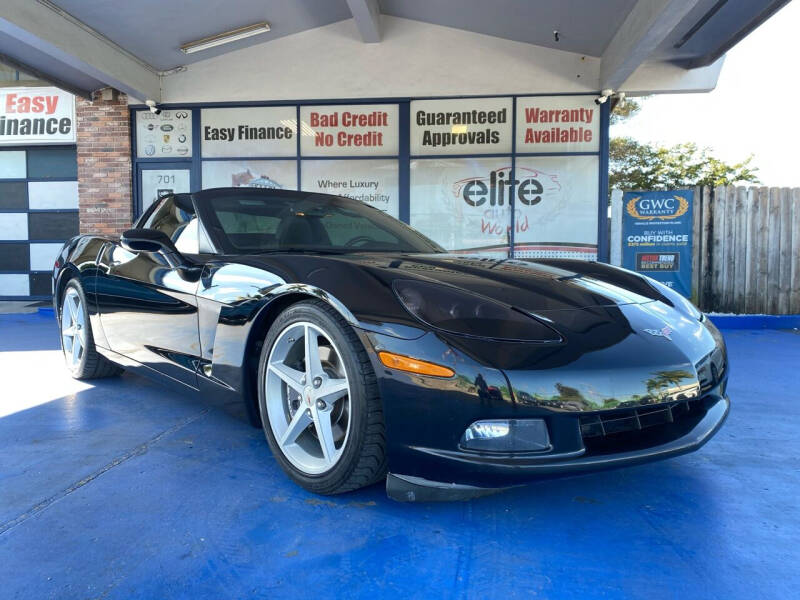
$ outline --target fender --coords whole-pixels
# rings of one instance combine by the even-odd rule
[[[207,279],[201,283],[197,293],[201,358],[198,367],[198,383],[202,392],[221,397],[226,400],[243,402],[248,418],[253,425],[260,426],[260,418],[257,407],[257,396],[251,380],[256,371],[262,342],[270,326],[281,312],[291,304],[310,298],[321,300],[338,312],[351,326],[359,328],[359,321],[337,298],[317,287],[300,283],[286,283],[271,273],[259,269],[260,273],[249,273],[254,284],[259,279],[261,286],[257,292],[244,297],[224,297],[233,289],[213,284]]]
[[[287,294],[295,294],[299,293],[324,301],[337,311],[349,324],[355,327],[362,328],[364,327],[355,316],[343,303],[330,293],[315,286],[301,283],[285,283],[269,291],[269,296],[272,300],[276,300]]]
[[[102,347],[109,347],[99,317],[95,289],[95,277],[99,262],[100,255],[108,240],[84,234],[72,238],[65,242],[57,258],[57,265],[53,274],[53,305],[56,316],[59,316],[61,296],[68,280],[75,276],[80,277],[87,303],[87,307],[95,343]]]
[[[257,353],[264,335],[278,314],[288,305],[306,298],[313,298],[323,301],[335,310],[353,327],[362,328],[359,320],[341,301],[328,292],[312,285],[288,281],[271,271],[253,266],[230,263],[207,265],[201,276],[197,292],[201,356],[198,371],[199,377],[241,394],[247,394],[246,369],[249,360],[257,360]]]

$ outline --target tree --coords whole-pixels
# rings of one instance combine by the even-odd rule
[[[626,98],[613,105],[610,115],[610,125],[614,125],[625,121],[640,113],[642,106],[642,101],[648,97],[644,97],[638,100]]]
[[[664,190],[691,187],[698,185],[712,186],[727,185],[740,182],[760,183],[756,173],[758,169],[751,165],[753,155],[740,162],[730,164],[711,156],[709,148],[699,148],[693,141],[671,146],[645,144],[629,137],[617,137],[610,140],[609,159],[609,187],[625,190]],[[641,110],[641,102],[626,99],[615,106],[611,116],[611,123],[619,123],[632,117]]]

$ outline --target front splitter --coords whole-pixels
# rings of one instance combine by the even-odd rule
[[[518,465],[512,469],[505,465],[488,466],[483,463],[482,468],[488,468],[509,474],[509,485],[490,488],[456,483],[433,481],[416,476],[388,473],[386,483],[387,495],[394,500],[402,502],[426,502],[464,500],[489,495],[539,479],[580,474],[635,465],[668,458],[692,452],[706,443],[719,429],[727,417],[730,407],[730,400],[726,396],[720,398],[710,407],[701,421],[690,431],[681,437],[664,444],[645,449],[606,455],[580,457],[536,464]]]

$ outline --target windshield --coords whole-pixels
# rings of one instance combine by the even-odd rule
[[[359,201],[335,196],[267,189],[219,189],[201,192],[196,195],[198,209],[201,213],[203,222],[219,247],[226,253],[243,254],[294,251],[347,253],[352,252],[388,252],[421,253],[444,252],[441,247],[401,222]]]

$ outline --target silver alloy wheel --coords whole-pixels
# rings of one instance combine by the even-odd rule
[[[308,322],[298,322],[287,326],[278,336],[268,356],[265,383],[266,406],[271,429],[277,443],[285,457],[297,468],[309,475],[321,474],[330,470],[342,456],[349,435],[351,407],[349,382],[341,354],[328,334],[318,326]]]
[[[61,311],[61,326],[62,346],[67,365],[73,372],[78,368],[86,350],[86,326],[84,312],[81,300],[77,290],[71,287],[66,290]]]

